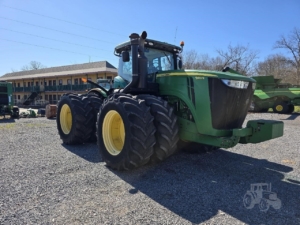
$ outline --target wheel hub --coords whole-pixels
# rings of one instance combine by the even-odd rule
[[[61,109],[60,114],[60,120],[61,128],[64,134],[66,134],[66,135],[70,133],[72,126],[72,115],[70,107],[66,104],[64,104]]]
[[[283,106],[281,105],[277,105],[276,108],[277,111],[282,111],[283,110]]]
[[[114,110],[110,110],[105,116],[103,121],[102,130],[102,135],[105,147],[110,154],[115,156],[121,153],[122,150],[124,145],[125,139],[125,130],[123,120],[119,113]]]

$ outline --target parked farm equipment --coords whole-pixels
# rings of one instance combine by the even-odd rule
[[[274,112],[279,113],[286,113],[291,114],[294,110],[294,106],[300,106],[300,86],[290,84],[286,83],[281,83],[281,79],[275,79],[274,76],[258,76],[252,78],[256,80],[256,88],[252,102],[250,106],[250,111],[257,112],[267,112],[269,108],[272,108]]]
[[[69,93],[62,96],[57,108],[57,126],[60,137],[65,144],[79,144],[97,139],[99,150],[106,164],[116,170],[128,170],[144,165],[150,161],[155,162],[162,161],[177,151],[177,143],[198,143],[199,148],[203,147],[208,149],[233,147],[239,143],[256,143],[283,136],[283,123],[279,121],[253,120],[248,122],[246,127],[242,128],[253,94],[255,80],[238,74],[228,67],[221,72],[200,70],[182,70],[181,53],[183,49],[183,41],[180,47],[163,42],[147,39],[147,33],[143,32],[141,36],[135,33],[129,35],[131,40],[115,47],[115,53],[119,58],[118,76],[114,79],[113,88],[107,90],[100,85],[83,95]]]
[[[0,81],[0,116],[2,116],[5,118],[8,114],[10,117],[11,118],[19,118],[19,109],[17,106],[13,106],[12,86],[12,84],[13,83]]]

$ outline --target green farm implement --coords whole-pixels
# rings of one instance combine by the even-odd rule
[[[300,106],[300,86],[290,84],[286,83],[281,83],[281,79],[276,79],[272,76],[258,76],[252,78],[256,80],[256,87],[250,108],[250,111],[257,112],[267,112],[271,107],[275,113],[283,113],[291,114],[294,110],[294,106]]]
[[[12,86],[12,83],[8,82],[0,82],[0,116],[4,117],[5,118],[6,116],[10,116],[10,118],[19,118],[19,109],[17,106],[13,106]]]

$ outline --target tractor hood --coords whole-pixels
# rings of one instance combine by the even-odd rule
[[[159,72],[157,75],[157,77],[169,76],[187,76],[212,77],[221,79],[236,80],[250,82],[255,83],[257,82],[253,79],[249,77],[232,73],[228,72],[213,71],[203,70],[175,70],[171,71]]]

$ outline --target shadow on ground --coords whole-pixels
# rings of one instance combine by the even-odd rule
[[[285,119],[281,119],[284,120],[293,120],[297,119],[300,115],[299,113],[294,113],[292,114],[288,117]]]
[[[97,163],[102,162],[102,159],[100,154],[96,143],[84,143],[86,144],[78,145],[70,145],[62,144],[62,145],[65,149],[78,156],[88,161],[93,163]]]
[[[148,166],[132,171],[121,172],[117,171],[111,171],[122,179],[134,187],[129,193],[134,194],[141,192],[164,207],[192,223],[200,223],[210,219],[215,216],[221,211],[247,224],[300,224],[300,187],[299,182],[300,178],[287,181],[283,181],[284,174],[293,170],[291,167],[234,153],[220,149],[211,153],[195,154],[187,154],[181,153],[174,156],[160,164]],[[247,209],[243,203],[243,198],[247,191],[250,190],[250,185],[257,183],[272,183],[272,191],[276,193],[282,204],[281,208],[276,210],[272,206],[265,212],[260,211],[259,206],[255,204],[252,209]],[[225,217],[222,221],[226,221]]]
[[[0,118],[0,123],[14,123],[15,121],[15,119],[9,118],[2,118],[4,117]]]

